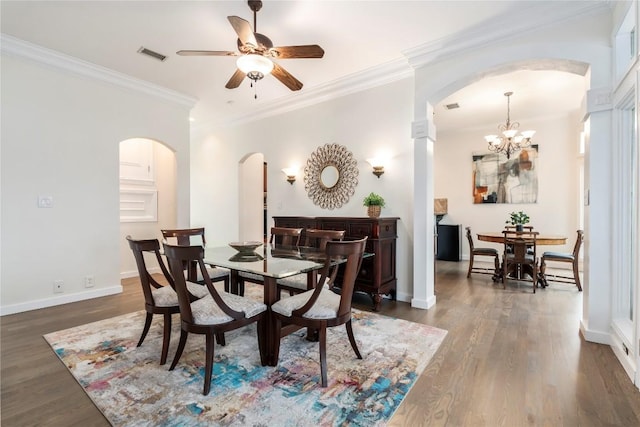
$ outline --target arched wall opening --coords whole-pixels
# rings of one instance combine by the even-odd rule
[[[239,234],[238,236],[240,241],[263,241],[265,234],[265,215],[267,199],[266,192],[266,179],[264,155],[261,153],[247,153],[239,162],[238,172],[239,176],[238,198],[239,202]]]
[[[138,275],[135,261],[125,237],[129,235],[136,239],[162,239],[161,229],[177,227],[177,164],[174,150],[160,141],[146,138],[131,138],[120,142],[120,170],[119,177],[120,199],[120,233],[119,237],[120,255],[120,278],[134,277]],[[148,257],[150,271],[160,270],[154,257]]]
[[[536,44],[526,40],[520,43],[511,41],[508,45],[486,46],[463,55],[455,55],[438,62],[416,67],[415,76],[414,121],[414,166],[416,171],[432,171],[416,175],[414,179],[425,182],[425,187],[415,186],[414,201],[415,226],[414,231],[414,241],[425,241],[424,245],[416,247],[414,253],[414,299],[411,304],[417,307],[428,308],[435,304],[434,265],[428,261],[434,257],[434,238],[433,199],[437,197],[433,183],[434,151],[438,144],[436,122],[433,115],[435,106],[449,95],[471,83],[486,77],[520,69],[539,70],[561,70],[585,75],[585,100],[591,88],[607,87],[610,81],[611,68],[608,60],[611,56],[611,49],[607,46],[582,45],[570,43],[549,45],[544,43]],[[587,188],[596,175],[600,186],[607,186],[610,179],[608,158],[611,153],[605,153],[606,139],[600,137],[595,145],[603,161],[599,163],[590,160],[590,146],[585,153],[585,184]],[[598,314],[589,313],[589,302],[594,298],[587,287],[583,296],[585,317],[590,316],[597,320],[584,322],[582,328],[586,329],[586,324],[597,325],[594,329],[601,331],[607,330],[610,314],[606,303],[609,299],[602,289],[598,289],[596,299],[601,302]],[[590,226],[594,212],[601,223],[610,223],[610,213],[605,211],[606,201],[597,207],[589,206],[584,215],[586,232],[596,233],[599,240],[604,230],[595,230]],[[595,273],[601,280],[607,272],[608,265],[600,265],[595,269],[589,265],[589,241],[584,243],[585,255],[585,283]],[[604,136],[611,133],[611,124],[603,113],[598,121],[598,135]],[[575,123],[577,127],[590,114],[584,101]],[[474,67],[461,67],[460,63],[472,63]]]

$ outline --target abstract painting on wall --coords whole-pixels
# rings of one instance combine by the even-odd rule
[[[473,155],[473,196],[474,204],[487,203],[505,203],[514,204],[537,203],[538,187],[537,165],[538,157],[538,144],[523,149],[509,159],[503,154],[490,153]]]

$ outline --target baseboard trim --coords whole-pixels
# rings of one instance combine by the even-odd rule
[[[602,344],[611,345],[611,337],[609,333],[601,332],[597,331],[589,330],[581,319],[580,326],[580,332],[586,341],[591,342]]]
[[[401,293],[396,292],[396,300],[398,301],[410,303],[412,299],[412,295],[411,294]]]
[[[121,279],[125,279],[134,277],[138,277],[139,275],[137,270],[132,270],[128,271],[124,271],[120,273],[120,277]],[[152,274],[158,273],[162,273],[161,269],[158,267],[154,267],[156,268],[148,268],[149,273]]]
[[[636,367],[632,359],[632,354],[628,354],[624,351],[622,342],[614,332],[611,336],[611,340],[612,342],[610,346],[615,355],[632,382],[635,384],[636,371]]]
[[[95,289],[83,292],[58,296],[22,303],[3,306],[0,306],[0,316],[3,316],[13,314],[70,303],[106,296],[122,293],[123,289],[121,285],[117,285],[111,287]]]
[[[434,306],[436,302],[436,298],[435,295],[434,295],[429,298],[425,300],[421,300],[414,298],[411,301],[411,306],[415,308],[424,309],[429,309]]]

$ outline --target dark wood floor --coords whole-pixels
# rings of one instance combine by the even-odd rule
[[[406,303],[382,301],[381,313],[447,329],[448,336],[391,421],[392,426],[614,426],[640,426],[640,394],[628,378],[609,347],[585,342],[578,333],[582,297],[573,286],[556,284],[533,295],[529,284],[510,284],[506,290],[490,281],[490,276],[478,275],[466,280],[466,263],[438,262],[436,288],[437,305],[429,311],[413,309]],[[135,280],[126,280],[123,294],[8,316],[1,317],[1,420],[3,426],[105,426],[109,425],[42,338],[43,334],[142,309],[142,295]],[[368,297],[356,296],[356,308],[369,308]]]

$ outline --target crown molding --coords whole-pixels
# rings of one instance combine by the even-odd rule
[[[489,25],[479,26],[461,33],[457,33],[413,48],[404,50],[403,53],[412,67],[417,68],[432,62],[450,57],[467,50],[474,49],[500,41],[517,37],[536,31],[542,28],[567,22],[576,18],[611,10],[611,4],[608,0],[598,2],[575,2],[559,3],[551,2],[524,7],[514,14],[507,14],[495,20]]]
[[[1,33],[0,38],[0,52],[4,55],[8,55],[29,60],[67,72],[101,81],[121,87],[156,97],[191,108],[196,104],[197,99],[146,81],[132,77],[86,61],[81,60],[65,54]]]
[[[247,114],[227,118],[223,121],[202,125],[209,127],[221,127],[234,126],[267,118],[324,102],[358,92],[414,76],[413,70],[404,58],[401,58],[327,83],[309,88],[301,93],[295,93],[277,99]],[[197,131],[201,129],[191,128]]]

